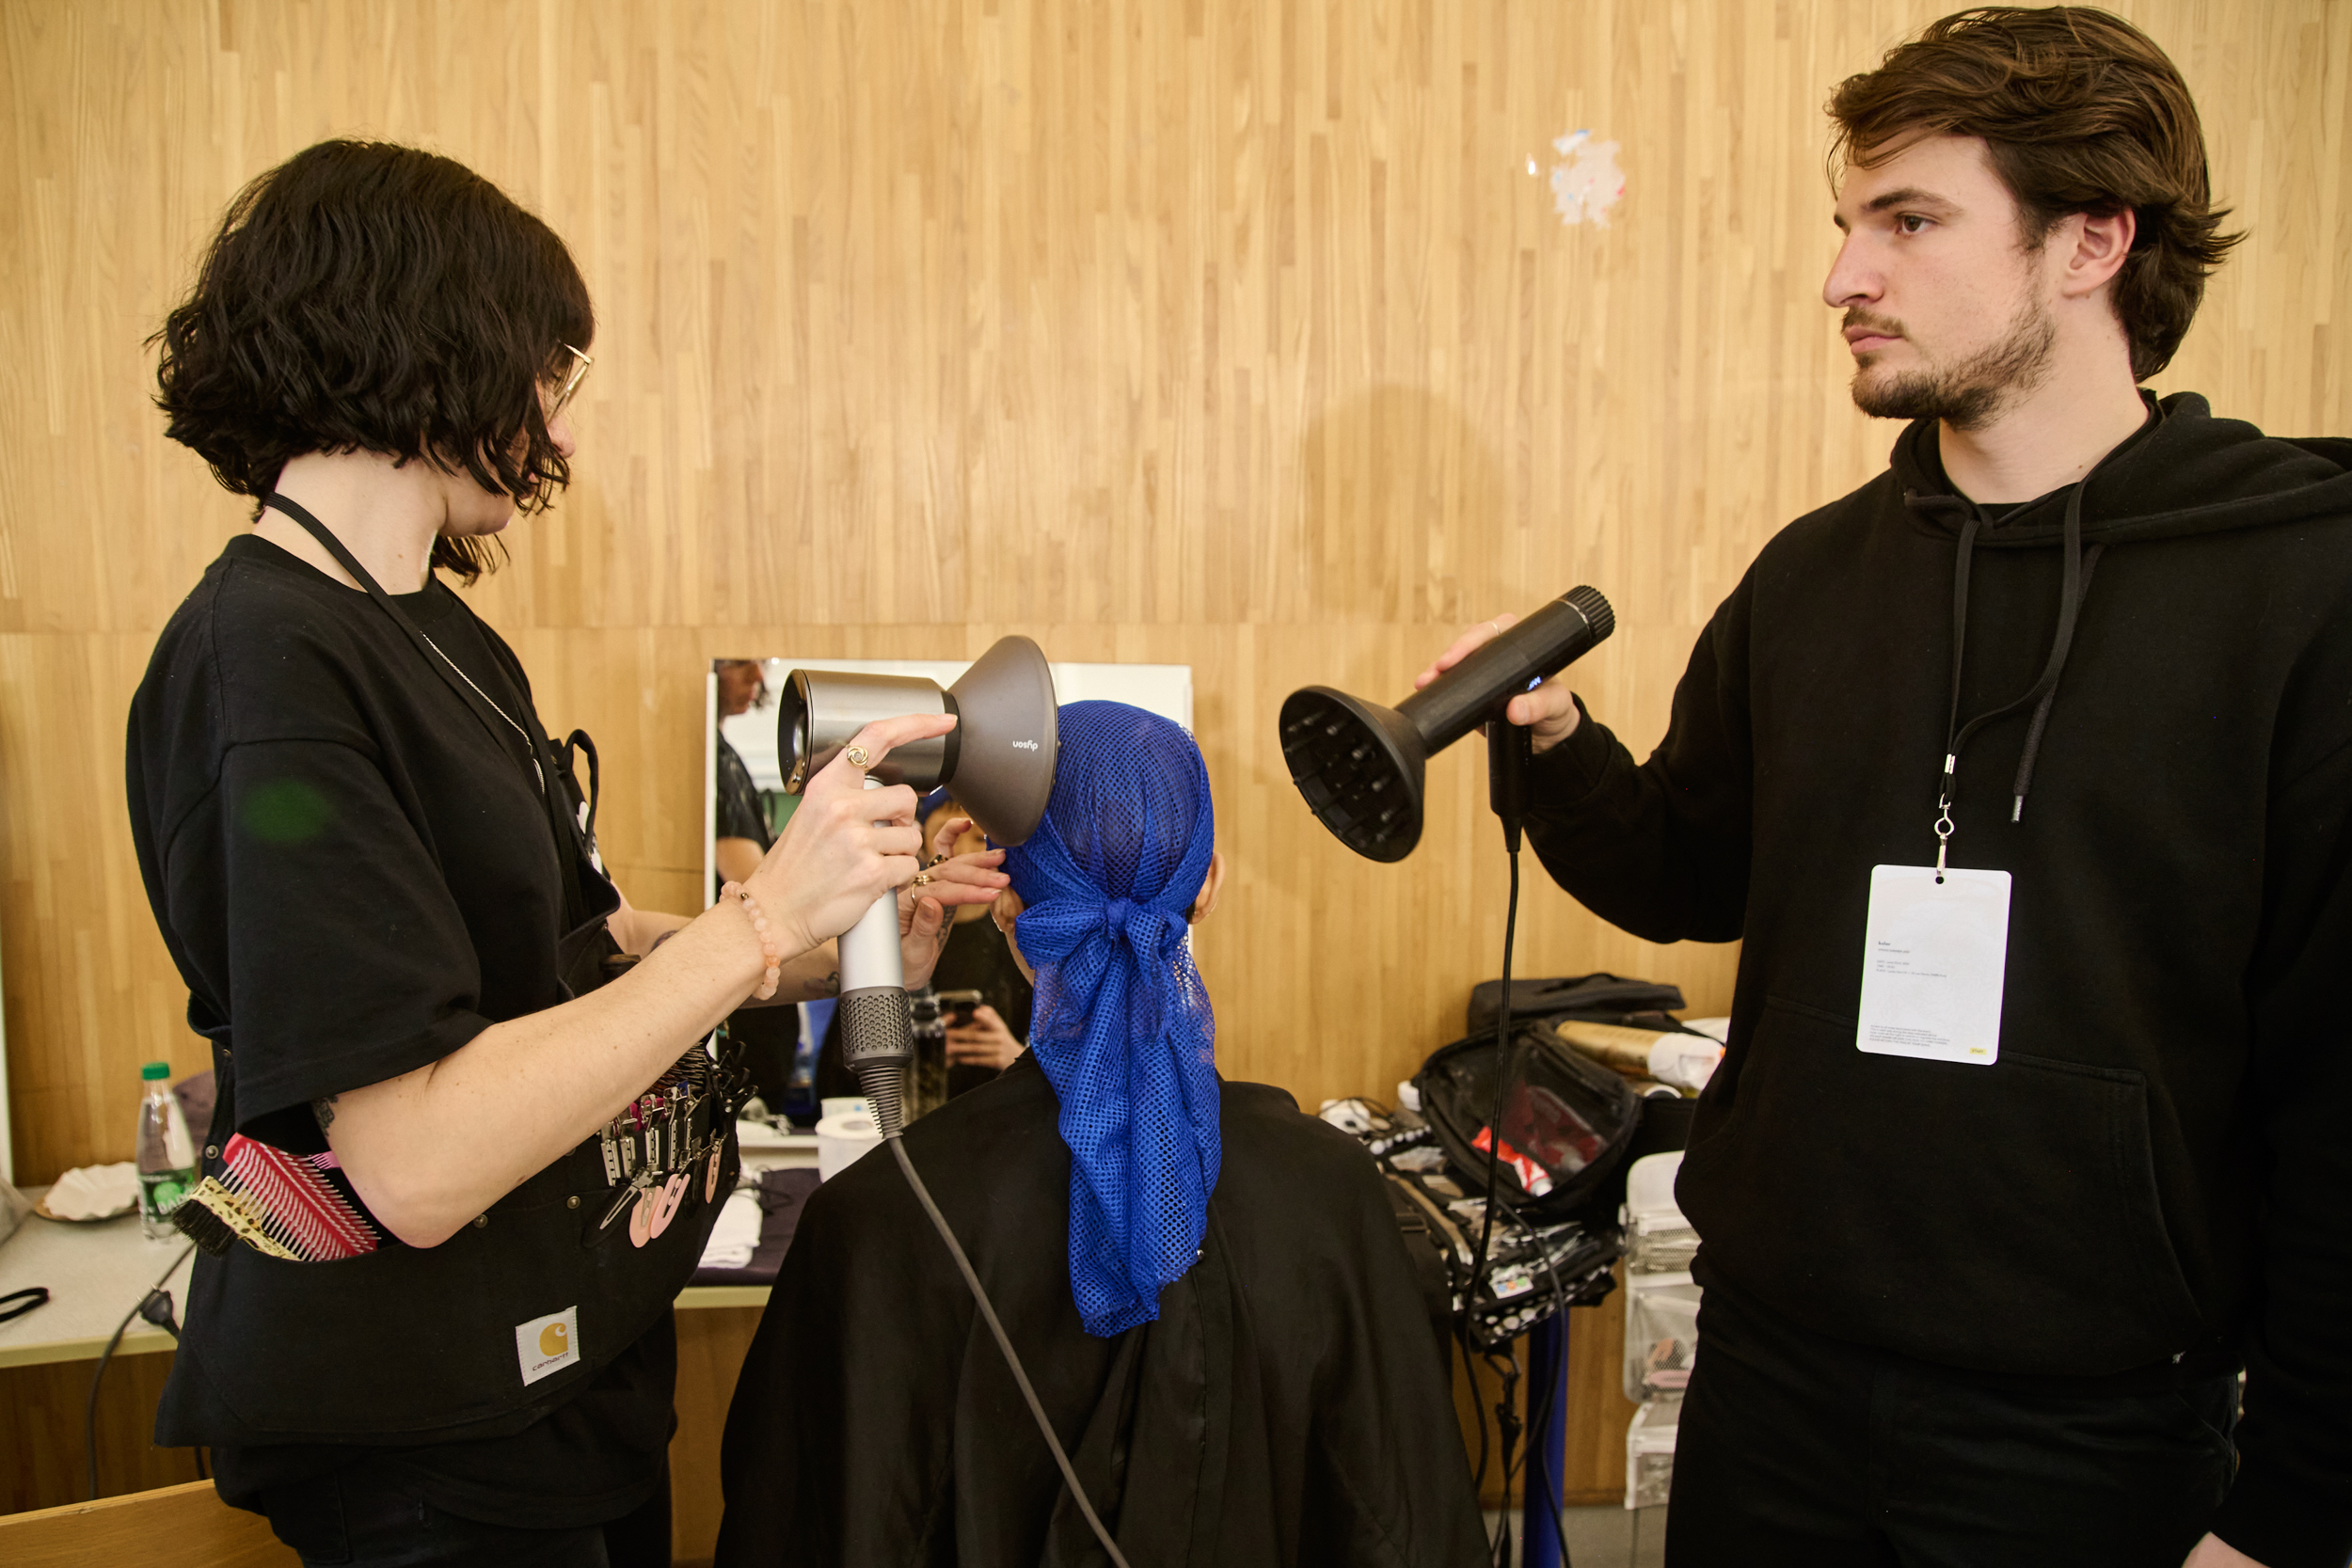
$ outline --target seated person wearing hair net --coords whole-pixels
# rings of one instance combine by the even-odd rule
[[[998,1077],[908,1128],[904,1146],[979,1274],[1091,1501],[1135,1568],[1167,1564],[1477,1563],[1486,1553],[1440,1343],[1437,1342],[1377,1172],[1354,1140],[1299,1113],[1287,1092],[1216,1075],[1210,1004],[1184,936],[1212,909],[1221,879],[1206,771],[1193,739],[1172,722],[1117,703],[1062,706],[1060,766],[1043,824],[1005,860],[1012,884],[995,910],[1037,987],[1030,1049]],[[721,1458],[726,1507],[716,1560],[723,1565],[954,1563],[972,1568],[1103,1560],[949,1253],[890,1155],[878,1152],[833,1179],[808,1203],[738,1384]]]

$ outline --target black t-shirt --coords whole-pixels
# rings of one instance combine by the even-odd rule
[[[165,628],[130,715],[127,768],[132,828],[151,901],[190,993],[192,1024],[230,1024],[237,1127],[250,1137],[305,1153],[325,1148],[310,1102],[395,1077],[448,1056],[492,1024],[552,1006],[561,999],[557,942],[575,900],[521,734],[501,724],[495,735],[379,606],[256,535],[235,537]],[[597,1522],[628,1511],[656,1482],[670,1426],[675,1353],[664,1322],[548,1416],[515,1436],[391,1450],[451,1512],[544,1528]],[[522,725],[535,724],[520,666],[505,644],[438,578],[397,602],[501,711]],[[221,1492],[235,1502],[389,1450],[337,1447],[218,1448]],[[201,1429],[215,1395],[199,1375],[166,1396]]]
[[[755,783],[738,751],[721,735],[716,746],[715,830],[717,837],[749,839],[758,844],[763,852],[773,845],[774,835],[769,827]]]

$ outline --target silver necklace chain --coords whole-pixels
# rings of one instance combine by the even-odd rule
[[[451,669],[522,738],[527,753],[535,752],[529,733],[471,679],[466,671],[448,656],[430,636],[419,627],[419,634]],[[541,771],[536,756],[532,755],[531,760],[535,775]],[[545,787],[543,775],[540,784]]]

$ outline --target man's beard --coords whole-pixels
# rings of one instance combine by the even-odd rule
[[[1928,368],[1872,381],[1866,368],[1857,368],[1851,388],[1854,403],[1871,417],[1909,420],[1935,419],[1960,431],[1976,430],[1993,421],[2013,398],[2028,393],[2041,385],[2048,372],[2056,339],[2055,322],[2044,301],[2029,293],[2026,304],[2002,338],[1957,364]],[[1846,325],[1878,325],[1858,310],[1849,310]]]

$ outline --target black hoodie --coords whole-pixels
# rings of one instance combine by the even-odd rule
[[[2272,1568],[2344,1563],[2352,1547],[2352,441],[2272,439],[2178,394],[2087,481],[1992,518],[1949,490],[1931,420],[1904,431],[1887,473],[1778,533],[1698,640],[1660,749],[1643,765],[1593,721],[1539,760],[1531,838],[1556,880],[1600,916],[1654,942],[1743,940],[1728,1053],[1701,1102],[1678,1189],[1713,1274],[1820,1333],[1964,1370],[2122,1382],[2248,1365],[2241,1470],[2215,1530]],[[1975,733],[1959,759],[1951,863],[2014,876],[1998,1057],[1989,1068],[1859,1053],[1854,1037],[1871,867],[1930,864],[1952,703],[1956,561],[1969,545],[1960,717],[2008,705],[2062,665],[2042,726],[2028,699]],[[2058,645],[2069,555],[2082,571],[2071,648]],[[2079,504],[2079,549],[2067,541],[2069,502]]]

